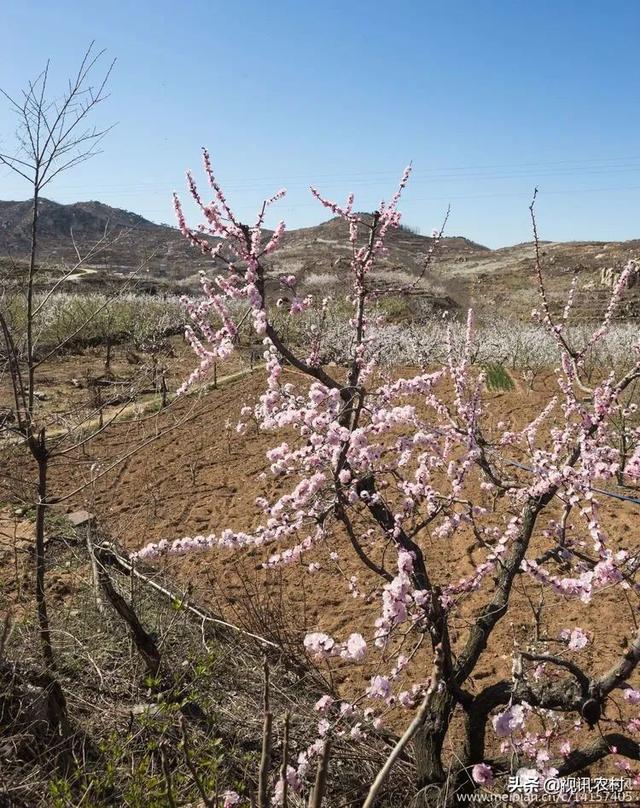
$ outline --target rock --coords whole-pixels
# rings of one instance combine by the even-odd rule
[[[85,510],[78,510],[67,515],[68,521],[76,528],[77,528],[91,524],[95,519],[94,515]]]
[[[140,716],[145,715],[151,717],[160,717],[164,714],[161,705],[140,703],[141,704],[134,705],[131,709],[131,714],[134,716]]]

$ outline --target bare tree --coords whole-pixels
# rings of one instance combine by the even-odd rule
[[[38,425],[34,407],[35,375],[39,362],[36,357],[34,342],[34,326],[41,307],[34,308],[34,290],[38,263],[39,207],[42,191],[59,175],[86,161],[97,153],[100,142],[108,130],[92,127],[90,117],[96,106],[107,98],[106,88],[114,63],[101,70],[104,51],[96,52],[92,42],[85,53],[76,74],[69,79],[67,88],[60,97],[49,97],[50,64],[15,97],[0,88],[17,120],[15,153],[0,152],[0,163],[24,179],[30,186],[32,209],[29,258],[25,282],[26,304],[25,346],[19,345],[4,316],[0,312],[0,324],[5,344],[16,409],[17,427],[38,467],[36,510],[36,593],[38,618],[43,656],[48,667],[54,665],[45,592],[45,542],[44,521],[48,495],[47,486],[50,452],[47,442],[46,426]]]
[[[33,359],[33,291],[37,261],[39,204],[42,191],[60,174],[86,161],[96,154],[100,143],[108,130],[89,126],[88,119],[96,106],[107,98],[106,87],[115,61],[101,74],[95,86],[91,81],[105,52],[95,53],[93,41],[85,53],[75,77],[69,79],[68,88],[60,98],[49,99],[48,94],[50,62],[35,80],[30,80],[20,97],[13,97],[0,87],[0,92],[9,103],[17,119],[16,142],[16,154],[0,153],[0,162],[28,182],[31,189],[32,216],[27,284],[27,325],[26,329],[28,374],[29,387],[28,394],[29,409],[33,409],[33,380],[35,369]]]

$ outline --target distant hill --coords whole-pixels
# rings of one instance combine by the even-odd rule
[[[175,228],[150,222],[138,214],[109,206],[97,201],[81,202],[65,205],[42,198],[39,208],[39,260],[45,264],[76,261],[74,242],[82,255],[100,240],[104,240],[99,252],[88,265],[105,273],[121,272],[130,273],[142,264],[155,277],[176,281],[185,275],[185,266],[189,275],[205,265],[202,257],[192,250]],[[0,201],[0,256],[24,257],[28,254],[30,242],[31,202]]]
[[[214,272],[223,269],[190,245],[174,227],[156,224],[137,214],[93,201],[63,205],[43,198],[40,208],[40,262],[49,266],[76,261],[74,242],[82,254],[107,233],[100,250],[69,285],[95,288],[140,269],[145,286],[173,290],[197,288],[199,270]],[[370,282],[377,288],[391,290],[408,285],[424,274],[420,286],[414,292],[435,309],[474,306],[480,315],[529,317],[536,300],[533,278],[534,254],[532,243],[493,250],[460,236],[443,238],[428,271],[423,273],[424,263],[434,240],[402,226],[389,234],[386,253],[379,260]],[[279,274],[297,274],[305,291],[321,295],[345,295],[345,277],[349,271],[350,249],[347,224],[337,217],[315,226],[287,231],[278,250],[269,257],[268,268],[274,284]],[[608,268],[618,269],[630,258],[640,258],[640,240],[624,242],[546,242],[541,245],[551,300],[560,305],[575,272],[580,273],[582,292],[577,304],[584,318],[598,317],[606,303],[608,291],[600,282],[601,270]],[[24,259],[28,255],[31,220],[31,202],[0,201],[0,258]],[[639,283],[632,307],[625,312],[628,317],[640,313]]]
[[[81,202],[65,205],[54,202],[43,198],[39,205],[39,225],[41,234],[46,238],[60,240],[69,235],[72,230],[79,236],[99,237],[107,224],[115,228],[122,229],[156,230],[161,228],[135,213],[111,207],[97,201]],[[14,245],[27,247],[31,222],[32,201],[0,201],[0,225],[14,240]]]

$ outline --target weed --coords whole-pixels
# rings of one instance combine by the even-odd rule
[[[507,369],[500,363],[487,363],[484,367],[487,388],[491,391],[509,391],[515,389],[515,384]]]

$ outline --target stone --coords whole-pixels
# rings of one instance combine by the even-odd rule
[[[85,510],[78,510],[67,515],[67,520],[76,528],[86,526],[92,523],[95,519],[94,515]]]

